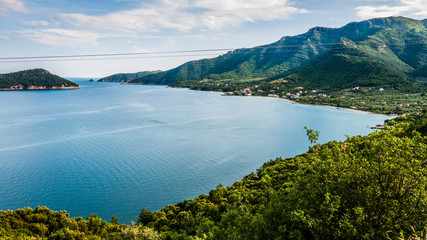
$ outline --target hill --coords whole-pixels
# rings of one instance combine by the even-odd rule
[[[220,82],[262,81],[269,82],[284,78],[289,81],[289,87],[303,86],[323,89],[342,88],[352,86],[366,86],[391,87],[398,90],[416,89],[418,92],[423,85],[414,79],[425,79],[427,60],[427,20],[417,20],[401,17],[388,17],[350,23],[340,28],[314,27],[304,34],[293,36],[287,36],[274,43],[247,49],[237,49],[215,58],[188,62],[174,69],[129,81],[129,83],[160,84],[174,84],[178,82],[190,80]]]
[[[99,79],[98,82],[124,82],[131,81],[135,79],[139,78],[152,74],[160,73],[161,71],[159,70],[157,71],[145,71],[134,73],[121,73],[112,75]]]
[[[46,70],[42,69],[32,69],[28,70],[5,74],[0,74],[0,90],[32,90],[55,89],[70,89],[79,88],[79,85],[73,82],[58,76],[52,74]]]
[[[340,47],[338,50],[333,49],[320,56],[307,65],[298,70],[296,73],[288,75],[283,78],[288,81],[290,85],[313,89],[336,90],[358,87],[374,87],[392,89],[398,90],[404,92],[417,92],[422,89],[422,85],[409,77],[407,74],[411,70],[405,66],[386,58],[382,59],[362,50],[354,45]]]
[[[427,112],[420,113],[389,121],[384,130],[374,132],[366,136],[349,137],[344,141],[332,141],[326,144],[316,145],[316,132],[307,129],[308,138],[314,145],[307,152],[292,158],[278,158],[265,163],[261,168],[228,187],[220,185],[207,194],[203,194],[192,200],[185,200],[174,205],[169,205],[159,211],[153,212],[144,209],[139,213],[138,225],[120,225],[117,218],[113,216],[109,224],[93,214],[86,218],[70,218],[68,213],[64,211],[55,212],[43,207],[20,209],[13,211],[0,211],[0,239],[7,239],[260,239],[423,239],[427,234],[425,230],[427,226],[427,169],[425,164],[427,155]]]

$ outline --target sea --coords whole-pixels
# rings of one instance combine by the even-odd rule
[[[282,99],[262,97],[222,96],[217,92],[205,92],[148,85],[123,85],[119,83],[100,83],[79,79],[80,90],[0,91],[0,210],[45,206],[53,210],[65,210],[73,217],[87,218],[92,212],[108,222],[112,216],[118,217],[120,223],[135,223],[142,208],[154,211],[178,202],[205,194],[220,184],[228,186],[261,167],[264,162],[280,157],[293,157],[306,151],[310,145],[304,126],[320,132],[319,144],[333,140],[344,141],[347,135],[366,135],[373,131],[370,127],[384,122],[389,116],[368,113],[333,107],[296,104]]]

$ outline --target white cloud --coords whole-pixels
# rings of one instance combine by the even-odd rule
[[[83,27],[95,30],[127,31],[131,32],[158,31],[165,29],[172,29],[180,31],[187,31],[198,28],[218,29],[232,25],[237,25],[244,22],[254,22],[260,20],[267,21],[287,18],[293,14],[307,12],[307,10],[301,9],[291,6],[288,0],[163,0],[149,5],[144,5],[138,9],[127,11],[121,11],[100,16],[92,16],[78,13],[62,14],[57,14],[57,20],[71,25],[75,27]]]
[[[188,35],[190,34],[187,34],[183,35],[163,35],[165,36],[159,35],[145,35],[139,36],[136,38],[143,39],[187,39],[202,40],[213,39],[210,36],[201,34],[194,34]]]
[[[146,49],[141,48],[136,46],[135,46],[132,48],[136,51],[134,52],[143,53],[149,53],[152,52]]]
[[[162,34],[158,37],[152,35],[152,33],[173,30],[181,32],[189,32],[195,30],[205,31],[210,30],[218,30],[230,26],[235,26],[245,22],[269,21],[287,18],[294,14],[309,12],[307,10],[293,7],[289,0],[162,0],[140,5],[137,9],[113,12],[108,14],[98,16],[79,13],[58,13],[51,22],[43,21],[33,21],[23,22],[27,25],[42,27],[38,30],[25,30],[18,33],[38,43],[60,46],[71,46],[82,43],[95,44],[102,38],[113,36],[117,37],[121,36],[139,38],[171,38],[169,33],[167,37]],[[204,39],[203,35],[192,34],[188,38]],[[55,28],[43,29],[48,26],[55,26]]]
[[[43,30],[28,30],[18,31],[17,33],[22,35],[34,41],[39,43],[57,46],[65,46],[76,47],[81,44],[90,45],[96,45],[98,39],[105,36],[101,34],[87,31],[72,30],[58,29],[45,29]]]
[[[254,22],[259,20],[268,21],[287,18],[293,14],[307,12],[307,10],[297,8],[290,6],[286,0],[263,0],[265,1],[251,0],[247,1],[241,0],[221,0],[219,1],[206,0],[202,1],[198,1],[196,5],[210,9],[212,10],[202,15],[203,19],[204,25],[211,28],[221,28],[230,25],[239,24],[243,22]]]
[[[28,11],[23,2],[19,0],[0,0],[0,15],[5,15],[8,13],[12,11],[14,12],[18,12],[27,13]]]
[[[8,36],[0,35],[0,39],[3,40],[10,40],[10,38]]]
[[[419,16],[423,17],[427,16],[427,0],[399,0],[396,5],[380,5],[376,6],[372,5],[360,6],[356,8],[356,15],[361,18],[364,19],[376,17],[383,17],[405,15]]]
[[[83,27],[101,31],[121,31],[125,32],[144,31],[158,31],[159,28],[165,28],[181,30],[181,31],[190,30],[187,26],[175,22],[171,19],[169,19],[169,14],[165,14],[159,10],[155,9],[138,9],[136,10],[126,11],[99,16],[92,16],[78,13],[66,14],[57,14],[57,20],[70,24],[76,27]]]
[[[23,22],[24,25],[35,26],[49,26],[49,22],[47,21],[41,20],[43,21],[31,21]]]

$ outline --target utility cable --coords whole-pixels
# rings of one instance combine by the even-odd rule
[[[232,48],[205,49],[191,50],[167,51],[146,52],[140,53],[112,53],[90,54],[65,55],[31,56],[7,57],[0,57],[0,63],[34,62],[61,61],[78,61],[97,60],[120,59],[158,58],[181,57],[212,56],[214,55],[219,56],[216,54],[212,54],[212,52],[219,52],[228,51],[230,52],[225,54],[255,54],[252,51],[259,49],[265,49],[265,51],[260,54],[277,54],[283,52],[301,51],[301,47],[310,47],[303,50],[308,51],[317,51],[322,50],[313,48],[315,46],[323,46],[334,45],[337,47],[327,48],[324,50],[340,49],[344,49],[346,44],[343,42],[335,42],[333,43],[314,43],[290,45],[274,46],[274,44],[260,46],[252,48],[242,48],[238,49]],[[404,45],[427,45],[427,42],[415,42],[413,43],[409,42]],[[385,44],[386,47],[399,46],[401,44]],[[362,42],[365,42],[363,41],[351,41],[347,44]],[[207,53],[205,54],[189,54],[187,53]],[[278,50],[271,52],[269,51],[276,49]],[[411,40],[409,37],[406,41]],[[291,49],[293,48],[299,48],[297,49]],[[170,54],[168,55],[162,55],[164,54]]]

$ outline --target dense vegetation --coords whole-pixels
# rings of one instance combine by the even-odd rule
[[[314,89],[333,90],[341,90],[346,88],[361,87],[379,87],[397,90],[403,92],[420,92],[424,89],[421,83],[415,81],[406,75],[405,72],[398,68],[394,62],[380,59],[354,45],[349,42],[347,46],[343,46],[338,50],[332,50],[319,57],[308,65],[300,69],[297,73],[289,75],[284,78],[288,81],[290,85]]]
[[[78,87],[78,84],[65,79],[51,73],[43,69],[30,69],[32,70],[19,71],[19,72],[4,74],[0,74],[0,88],[10,88],[11,86],[22,85],[25,90],[31,86],[51,88],[54,87]]]
[[[78,239],[414,239],[426,236],[427,222],[427,110],[421,113],[390,120],[384,130],[374,132],[367,136],[358,136],[348,137],[346,141],[333,141],[320,145],[316,144],[317,132],[306,128],[307,134],[312,145],[306,153],[288,159],[278,158],[265,163],[262,167],[231,186],[227,187],[220,185],[215,189],[192,200],[186,200],[175,205],[169,205],[159,211],[153,212],[143,209],[139,215],[138,224],[130,226],[118,224],[118,218],[112,217],[110,224],[92,214],[87,219],[77,218],[70,219],[66,212],[53,212],[44,207],[11,211],[0,211],[0,238],[5,239]]]
[[[233,82],[223,81],[219,82],[205,81],[184,81],[171,84],[174,87],[186,87],[194,90],[226,92],[226,95],[265,96],[281,98],[291,100],[299,103],[327,105],[385,114],[403,114],[417,112],[421,112],[427,104],[427,98],[426,91],[419,85],[415,84],[413,89],[402,87],[408,89],[406,93],[392,88],[370,87],[360,87],[348,88],[341,90],[333,90],[335,89],[324,90],[313,88],[295,87],[289,84],[289,80],[279,80],[268,82],[262,81],[242,82]]]
[[[318,27],[310,29],[307,33],[291,37],[284,37],[275,43],[248,49],[239,49],[215,58],[188,62],[172,70],[146,76],[130,81],[132,83],[159,84],[176,84],[182,81],[202,81],[219,82],[226,81],[230,83],[257,81],[271,82],[280,79],[287,79],[289,87],[301,87],[328,90],[340,90],[350,87],[376,87],[391,88],[395,90],[417,92],[425,91],[427,56],[427,19],[422,21],[401,17],[388,17],[352,23],[337,29]]]
[[[426,179],[427,139],[426,132],[427,116],[425,110],[423,115],[411,116],[411,123],[391,121],[387,129],[375,132],[365,137],[359,136],[349,137],[345,142],[333,141],[326,144],[312,146],[308,152],[295,157],[286,159],[278,158],[264,164],[256,173],[252,173],[230,187],[219,186],[207,195],[202,195],[193,200],[187,200],[153,213],[143,209],[140,214],[139,222],[174,238],[181,236],[194,236],[211,239],[368,239],[407,238],[414,234],[424,237],[427,220],[427,206]]]
[[[327,97],[323,97],[323,94],[319,95],[307,94],[302,94],[298,99],[294,99],[297,103],[320,104],[348,108],[377,113],[390,114],[397,114],[399,115],[416,112],[421,112],[424,107],[427,106],[427,95],[424,93],[411,93],[403,94],[400,92],[393,90],[385,90],[381,92],[377,89],[373,89],[365,92],[363,91],[340,91],[331,93]]]
[[[143,72],[131,73],[121,73],[112,75],[99,79],[98,82],[125,82],[129,81],[146,76],[152,74],[159,73],[162,71],[141,71]]]
[[[68,240],[81,239],[91,239],[89,240],[106,239],[160,239],[160,235],[152,229],[141,226],[129,226],[118,223],[118,218],[112,217],[110,223],[104,221],[96,215],[92,214],[85,219],[81,218],[70,218],[68,213],[64,211],[52,211],[45,207],[38,207],[35,209],[27,208],[14,211],[0,211],[0,239],[11,240],[19,239],[19,240],[42,239],[64,239]]]

